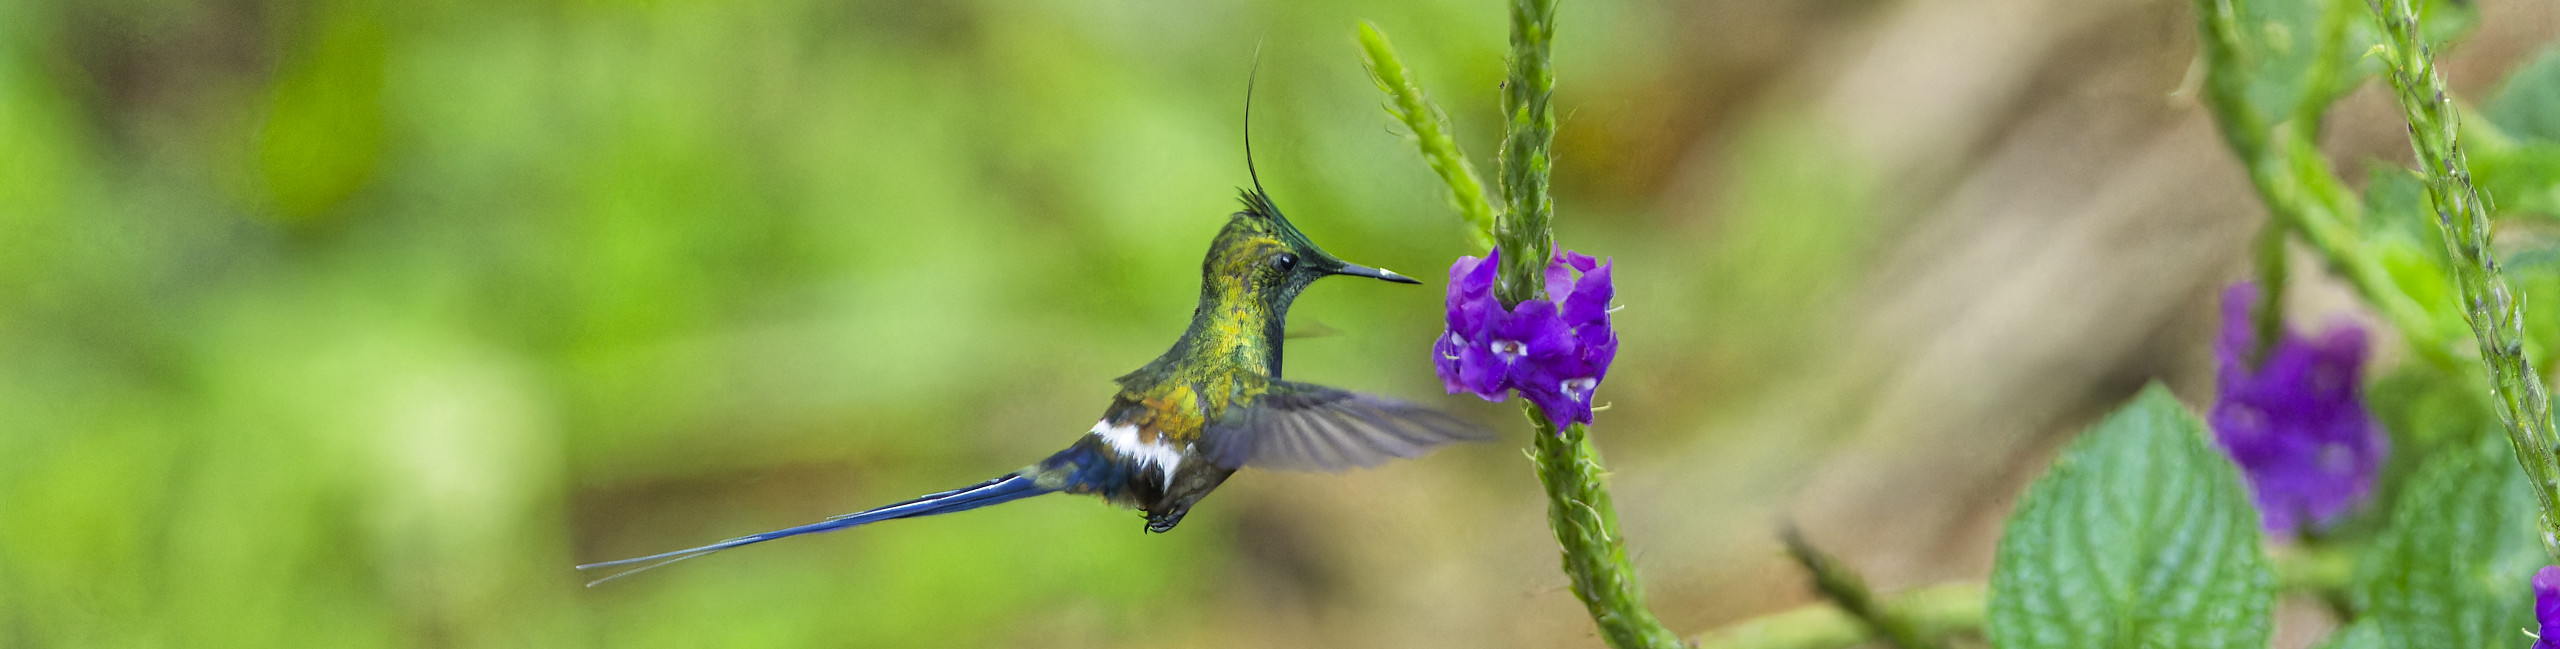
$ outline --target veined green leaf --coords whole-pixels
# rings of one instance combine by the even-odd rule
[[[2479,435],[2477,442],[2434,454],[2402,490],[2389,526],[2366,556],[2356,580],[2356,596],[2365,621],[2375,628],[2385,648],[2463,648],[2520,647],[2528,644],[2516,631],[2533,625],[2529,581],[2533,572],[2547,560],[2536,537],[2537,505],[2504,437],[2492,431]]]
[[[1988,632],[1993,644],[2006,649],[2197,648],[2260,648],[2268,641],[2275,580],[2259,541],[2259,519],[2232,464],[2206,440],[2204,424],[2156,383],[2082,436],[2027,493],[2005,526],[1991,581]]]

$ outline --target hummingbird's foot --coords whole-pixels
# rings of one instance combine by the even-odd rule
[[[1187,513],[1188,508],[1184,507],[1161,513],[1149,513],[1146,531],[1153,533],[1163,533],[1168,532],[1176,526]]]

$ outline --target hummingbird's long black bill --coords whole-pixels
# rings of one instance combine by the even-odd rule
[[[1332,271],[1336,274],[1373,278],[1397,283],[1410,284],[1421,284],[1419,280],[1408,277],[1383,269],[1343,263],[1339,269]]]

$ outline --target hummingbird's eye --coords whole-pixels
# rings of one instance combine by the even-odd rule
[[[1287,272],[1293,269],[1298,261],[1298,257],[1292,253],[1282,252],[1272,257],[1270,262],[1274,268],[1282,272]]]

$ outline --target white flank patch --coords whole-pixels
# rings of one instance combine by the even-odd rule
[[[1142,467],[1152,465],[1160,467],[1167,490],[1182,459],[1182,449],[1178,449],[1161,436],[1153,443],[1143,443],[1138,439],[1136,426],[1112,426],[1108,420],[1101,420],[1090,432],[1124,457],[1135,462]]]

